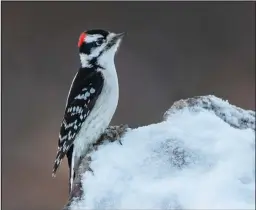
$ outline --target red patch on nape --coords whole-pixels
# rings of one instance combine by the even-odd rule
[[[83,43],[85,39],[86,35],[87,34],[83,32],[83,34],[82,32],[79,38],[78,44],[78,48],[79,46],[80,48]]]

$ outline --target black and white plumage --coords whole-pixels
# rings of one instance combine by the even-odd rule
[[[70,190],[71,188],[74,176],[74,168],[76,168],[80,158],[85,154],[89,146],[96,141],[108,126],[112,118],[117,107],[119,94],[118,80],[114,62],[114,57],[124,33],[117,34],[102,30],[90,30],[80,34],[78,45],[81,64],[81,67],[75,76],[71,85],[66,104],[64,117],[60,129],[58,145],[58,150],[53,169],[53,176],[55,176],[56,171],[65,155],[67,155],[70,172]]]

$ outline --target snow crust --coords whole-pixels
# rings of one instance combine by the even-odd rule
[[[101,145],[98,149],[91,154],[92,161],[90,166],[94,173],[86,172],[83,176],[83,184],[84,194],[82,199],[72,203],[71,208],[75,210],[82,209],[172,209],[255,209],[255,129],[242,127],[238,122],[241,116],[255,122],[255,112],[239,109],[220,99],[211,97],[215,104],[219,107],[218,112],[225,116],[224,121],[211,109],[204,109],[203,103],[196,104],[197,110],[186,108],[168,111],[163,122],[158,123],[130,130],[122,138],[122,145],[116,142]]]

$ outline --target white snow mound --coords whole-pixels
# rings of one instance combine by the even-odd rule
[[[198,110],[186,108],[168,112],[163,122],[158,123],[130,130],[122,137],[122,146],[117,142],[102,145],[91,155],[92,161],[90,166],[94,173],[88,172],[84,174],[82,186],[85,192],[82,199],[72,203],[71,208],[75,210],[82,209],[181,209],[255,209],[255,130],[251,128],[239,128],[237,121],[240,115],[246,118],[255,120],[255,113],[237,108],[211,95],[211,100],[220,108],[218,112],[225,116],[225,121],[211,110],[204,109],[202,103],[195,106]]]

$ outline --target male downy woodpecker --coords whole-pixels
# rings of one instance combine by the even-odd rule
[[[122,39],[124,33],[116,34],[105,30],[96,29],[82,32],[79,38],[78,44],[81,66],[74,78],[68,94],[64,116],[60,129],[57,155],[54,163],[53,172],[53,176],[55,176],[56,171],[65,155],[67,155],[70,172],[70,190],[71,190],[74,174],[74,170],[78,165],[80,159],[87,151],[90,145],[96,142],[100,136],[109,125],[117,107],[119,95],[118,79],[114,62],[114,57]]]

